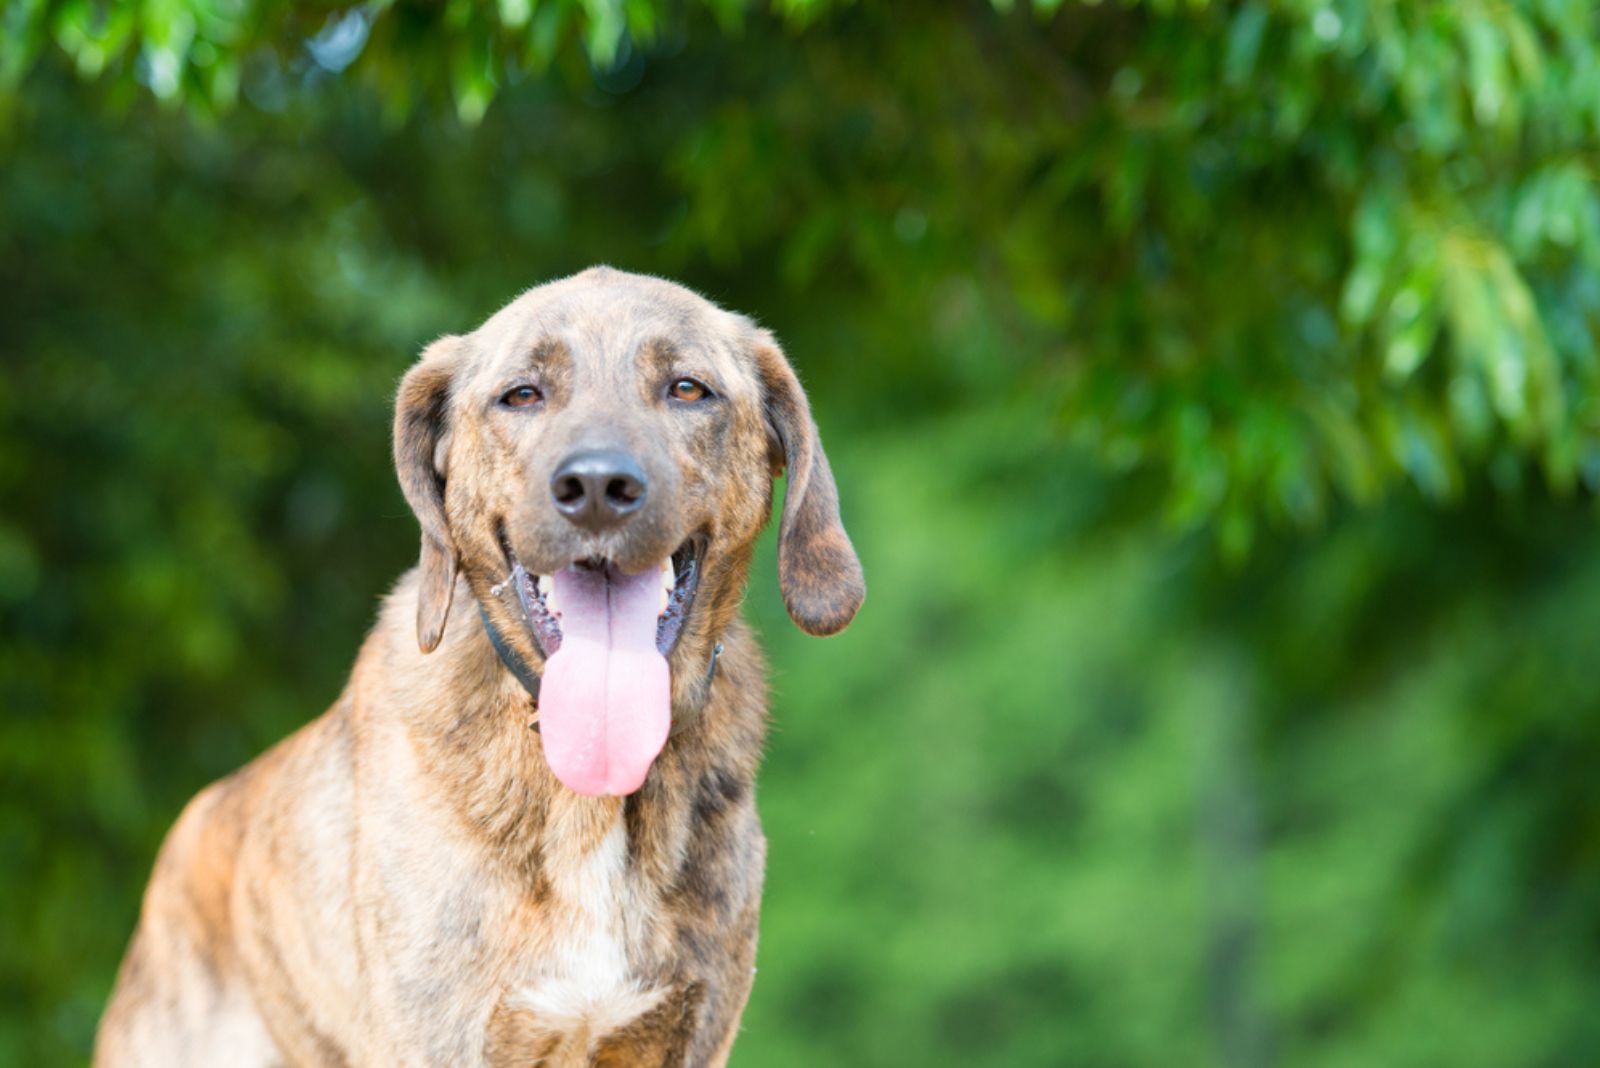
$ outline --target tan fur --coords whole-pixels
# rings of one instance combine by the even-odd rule
[[[402,484],[424,530],[420,563],[387,598],[341,697],[327,713],[190,803],[163,846],[97,1042],[97,1066],[262,1065],[706,1065],[726,1062],[752,979],[765,848],[752,793],[765,727],[764,665],[738,612],[754,539],[769,515],[775,466],[791,472],[779,550],[785,599],[800,626],[819,634],[842,628],[865,592],[803,395],[769,334],[671,283],[600,269],[528,291],[472,334],[435,343],[401,385],[394,450]],[[671,657],[674,731],[640,791],[625,798],[576,796],[553,778],[543,759],[534,701],[496,657],[479,616],[480,605],[528,665],[542,667],[540,650],[497,587],[508,566],[501,538],[538,574],[595,551],[635,569],[661,559],[692,533],[709,538],[696,602]],[[652,500],[626,534],[582,539],[547,504],[549,471],[561,452],[596,435],[626,444],[648,462]],[[719,403],[690,411],[661,402],[664,381],[688,372],[715,385]],[[548,397],[540,413],[508,412],[494,399],[531,375]],[[705,670],[717,642],[724,647],[709,689]]]

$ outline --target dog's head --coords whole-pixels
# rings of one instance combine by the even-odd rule
[[[401,485],[423,528],[416,626],[420,647],[430,653],[442,639],[459,575],[513,652],[542,675],[539,700],[544,749],[557,778],[581,793],[628,793],[640,787],[670,728],[671,710],[701,703],[716,642],[737,612],[755,539],[769,517],[775,474],[788,471],[778,553],[780,585],[789,614],[809,634],[830,635],[846,627],[865,597],[862,570],[839,518],[836,488],[802,389],[771,335],[682,287],[661,280],[599,268],[525,292],[471,334],[435,341],[403,380],[397,402],[394,449]]]

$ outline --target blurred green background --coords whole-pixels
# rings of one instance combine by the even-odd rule
[[[676,277],[775,329],[808,384],[873,591],[854,628],[829,642],[803,638],[782,615],[767,545],[747,605],[774,663],[775,723],[759,797],[771,844],[759,977],[734,1060],[749,1065],[1589,1066],[1600,1062],[1600,536],[1600,153],[1600,18],[1578,0],[1295,0],[892,4],[819,0],[400,0],[341,6],[261,0],[9,0],[0,13],[0,1028],[0,1064],[81,1064],[159,840],[187,797],[320,712],[338,691],[380,594],[414,558],[417,531],[389,471],[387,433],[393,384],[428,339],[471,327],[525,286],[599,262]]]

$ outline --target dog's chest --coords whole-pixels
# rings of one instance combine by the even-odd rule
[[[586,1044],[625,1027],[652,1009],[665,992],[642,978],[636,963],[649,938],[658,905],[654,894],[629,871],[627,834],[619,807],[599,836],[556,835],[546,840],[545,872],[549,885],[546,936],[530,964],[529,975],[509,992],[504,1006],[523,1018],[522,1029]]]

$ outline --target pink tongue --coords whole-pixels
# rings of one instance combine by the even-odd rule
[[[660,573],[656,571],[630,577],[614,569],[584,570],[570,567],[552,576],[551,599],[558,614],[563,637],[559,649],[547,659],[539,694],[540,729],[547,761],[556,777],[571,790],[583,795],[628,794],[640,788],[670,729],[670,682],[667,662],[656,646],[656,626],[661,603]]]

